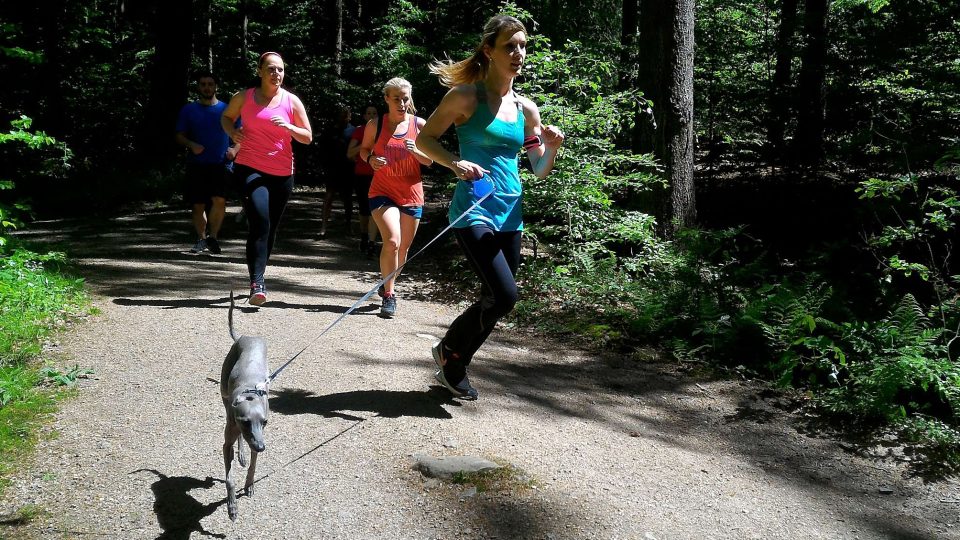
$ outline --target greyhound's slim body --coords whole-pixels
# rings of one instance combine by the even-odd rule
[[[250,448],[251,456],[244,487],[247,495],[253,495],[253,485],[258,454],[265,449],[263,428],[267,423],[269,412],[267,381],[269,376],[266,353],[266,343],[262,338],[245,336],[237,337],[233,328],[233,317],[234,301],[232,292],[228,317],[229,333],[234,342],[223,363],[220,381],[221,395],[226,412],[223,451],[228,502],[228,513],[231,520],[237,520],[237,507],[235,489],[231,476],[231,467],[234,456],[233,444],[237,443],[238,461],[245,466],[244,452],[240,440],[241,436]]]

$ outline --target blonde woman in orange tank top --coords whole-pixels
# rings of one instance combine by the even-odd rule
[[[374,174],[369,193],[370,211],[383,240],[380,256],[380,268],[382,277],[389,275],[405,262],[422,214],[423,190],[420,175],[420,165],[430,165],[434,162],[416,148],[415,139],[426,120],[413,115],[416,111],[412,97],[412,84],[401,78],[394,78],[387,82],[383,89],[388,111],[382,118],[369,121],[365,129],[359,157],[373,168]],[[394,290],[395,276],[385,283],[381,291],[382,303],[380,316],[386,318],[395,316],[397,299]],[[382,128],[377,138],[378,122],[382,122]]]

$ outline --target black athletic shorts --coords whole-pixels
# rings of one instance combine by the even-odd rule
[[[188,163],[186,171],[185,202],[192,205],[199,204],[206,204],[214,197],[226,198],[230,171],[228,164],[218,164]]]

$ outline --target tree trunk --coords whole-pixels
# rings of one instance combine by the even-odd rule
[[[40,25],[44,62],[39,71],[42,88],[44,92],[42,106],[38,108],[40,115],[36,126],[54,137],[62,137],[71,130],[68,124],[69,117],[65,112],[65,94],[63,90],[63,83],[65,70],[64,61],[64,47],[67,40],[65,35],[67,12],[65,0],[51,0],[35,8],[37,25]]]
[[[662,151],[662,144],[657,145],[659,126],[663,126],[663,113],[661,106],[664,94],[663,81],[663,24],[665,15],[662,0],[640,0],[639,9],[638,73],[637,88],[642,92],[644,99],[652,102],[652,110],[644,103],[636,111],[632,150],[637,153],[647,153],[654,152],[658,146]]]
[[[621,48],[619,88],[624,89],[633,88],[635,83],[636,63],[636,51],[639,28],[638,18],[639,10],[639,0],[622,0]]]
[[[145,112],[146,119],[142,140],[145,144],[145,154],[161,159],[165,157],[168,149],[172,149],[174,126],[178,112],[187,99],[189,83],[189,73],[193,36],[193,24],[184,24],[183,13],[192,13],[192,0],[168,0],[158,4],[155,18],[155,53],[151,71],[148,106]]]
[[[340,77],[342,72],[343,35],[343,0],[336,0],[335,8],[337,20],[335,33],[334,56],[334,71],[337,77]]]
[[[776,60],[774,74],[771,82],[768,123],[767,128],[768,142],[775,160],[780,160],[783,156],[784,148],[784,136],[789,114],[789,103],[792,60],[794,55],[793,40],[796,28],[798,0],[782,0],[780,21],[775,40],[775,52]]]
[[[797,163],[805,165],[816,165],[822,162],[824,155],[825,93],[825,78],[827,22],[829,0],[805,0],[804,28],[806,39],[799,76],[798,99],[798,119],[793,156]]]
[[[204,14],[206,21],[206,67],[209,72],[213,73],[214,69],[213,35],[212,22],[212,0],[206,0]]]
[[[668,46],[664,48],[667,72],[665,113],[663,161],[669,182],[669,196],[664,201],[668,207],[660,226],[669,238],[678,230],[694,225],[696,217],[694,175],[693,77],[695,10],[695,0],[675,0],[668,9],[670,26],[666,29]]]
[[[249,13],[247,0],[241,0],[240,5],[240,9],[242,17],[241,54],[241,66],[246,66],[248,63],[248,31]]]

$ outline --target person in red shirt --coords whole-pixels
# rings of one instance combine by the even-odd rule
[[[371,215],[368,198],[374,172],[373,168],[359,157],[367,122],[378,121],[379,115],[377,108],[373,105],[367,105],[364,110],[362,124],[354,130],[346,152],[347,158],[354,161],[354,187],[357,200],[359,204],[360,228],[360,251],[372,256],[378,231],[375,221],[370,219]]]
[[[374,120],[367,123],[359,156],[375,170],[369,193],[369,206],[383,241],[380,256],[381,276],[386,277],[404,263],[417,230],[424,202],[420,166],[432,164],[432,160],[416,148],[415,139],[426,121],[414,115],[416,110],[412,98],[412,85],[403,78],[393,78],[384,85],[383,92],[388,111],[382,118],[382,128],[377,138],[377,124]],[[385,282],[381,295],[383,300],[380,317],[393,318],[398,307],[394,288],[395,276]]]

